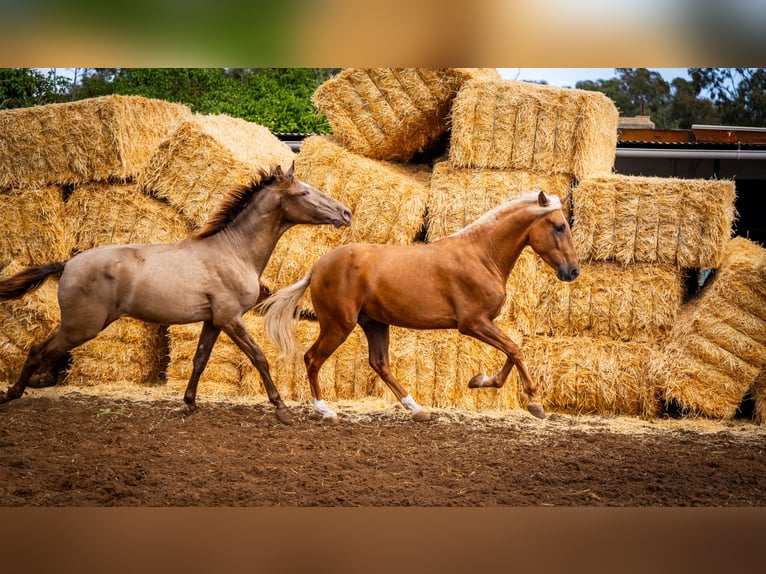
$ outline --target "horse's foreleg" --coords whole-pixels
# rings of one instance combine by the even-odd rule
[[[205,321],[203,326],[193,360],[193,368],[190,379],[184,394],[184,402],[186,403],[189,413],[193,413],[197,410],[196,401],[196,395],[198,383],[202,373],[207,365],[212,349],[221,330],[209,321]]]
[[[521,381],[523,391],[527,399],[527,409],[530,413],[539,418],[545,418],[545,413],[538,394],[537,387],[533,382],[526,367],[521,349],[500,329],[492,321],[488,320],[479,324],[461,328],[461,333],[471,336],[503,352],[506,356],[506,360],[500,371],[492,377],[488,377],[484,374],[475,375],[468,384],[469,388],[494,387],[499,388],[504,385],[513,366],[517,367]]]
[[[419,422],[431,420],[431,415],[415,402],[411,395],[404,389],[391,372],[389,358],[389,325],[367,319],[360,318],[360,323],[367,337],[369,352],[369,361],[370,365],[392,391],[403,406],[412,412],[412,419]]]
[[[240,317],[222,329],[239,347],[247,356],[258,371],[266,390],[269,400],[276,408],[276,415],[279,421],[285,424],[291,424],[292,422],[289,411],[272,380],[270,373],[268,361],[265,355],[247,331]]]

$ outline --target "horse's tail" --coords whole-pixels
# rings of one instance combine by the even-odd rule
[[[66,262],[55,262],[52,263],[28,267],[10,278],[4,280],[0,280],[0,301],[15,299],[41,286],[45,279],[51,275],[60,274],[64,269]]]
[[[284,355],[291,357],[298,356],[299,350],[296,341],[294,328],[297,318],[295,311],[300,299],[310,284],[311,276],[311,270],[305,277],[292,285],[279,290],[262,303],[258,305],[257,309],[264,314],[264,329],[267,335],[271,339]]]

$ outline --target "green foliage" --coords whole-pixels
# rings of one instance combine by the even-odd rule
[[[0,109],[6,109],[32,106],[58,102],[67,99],[66,94],[71,86],[69,79],[57,76],[53,70],[46,75],[32,68],[0,68]]]
[[[329,127],[326,118],[313,107],[311,97],[316,88],[330,76],[329,71],[321,69],[291,68],[237,69],[202,68],[125,68],[121,69],[96,69],[85,77],[77,91],[77,98],[94,97],[109,94],[138,95],[186,104],[195,112],[205,114],[226,114],[262,125],[274,132],[328,133]]]
[[[719,111],[722,123],[729,125],[744,125],[760,127],[766,127],[766,71],[762,68],[698,68],[689,70],[696,93],[704,91],[710,93],[712,100]]]

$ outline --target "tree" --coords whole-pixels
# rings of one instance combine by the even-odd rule
[[[0,68],[0,109],[6,109],[48,104],[63,101],[68,98],[67,93],[71,86],[71,82],[67,79],[56,75],[54,70],[46,75],[33,68]]]
[[[669,108],[669,114],[674,128],[690,129],[693,124],[705,124],[712,125],[720,123],[720,113],[709,98],[699,98],[693,83],[682,78],[675,78],[672,82],[672,97]]]
[[[599,91],[611,98],[623,116],[649,115],[660,128],[668,127],[671,121],[668,111],[668,107],[670,100],[670,86],[659,73],[645,68],[616,68],[617,77],[608,80],[588,81],[577,82],[576,88],[588,90]]]
[[[93,69],[84,76],[77,94],[78,98],[93,97],[111,94],[136,95],[187,104],[195,113],[210,114],[226,114],[260,124],[275,132],[300,132],[325,133],[329,131],[327,120],[311,103],[311,97],[318,86],[330,77],[334,70],[307,68],[230,68],[123,68],[119,69]]]
[[[766,71],[762,68],[689,68],[689,72],[697,95],[704,91],[709,93],[719,112],[722,123],[732,125],[766,127]]]

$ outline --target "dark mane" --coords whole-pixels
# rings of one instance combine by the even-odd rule
[[[196,240],[211,236],[219,232],[229,225],[250,203],[258,191],[271,184],[276,180],[275,172],[268,174],[263,170],[258,170],[249,183],[239,185],[231,189],[216,211],[208,219],[203,226],[192,232],[191,237]]]

